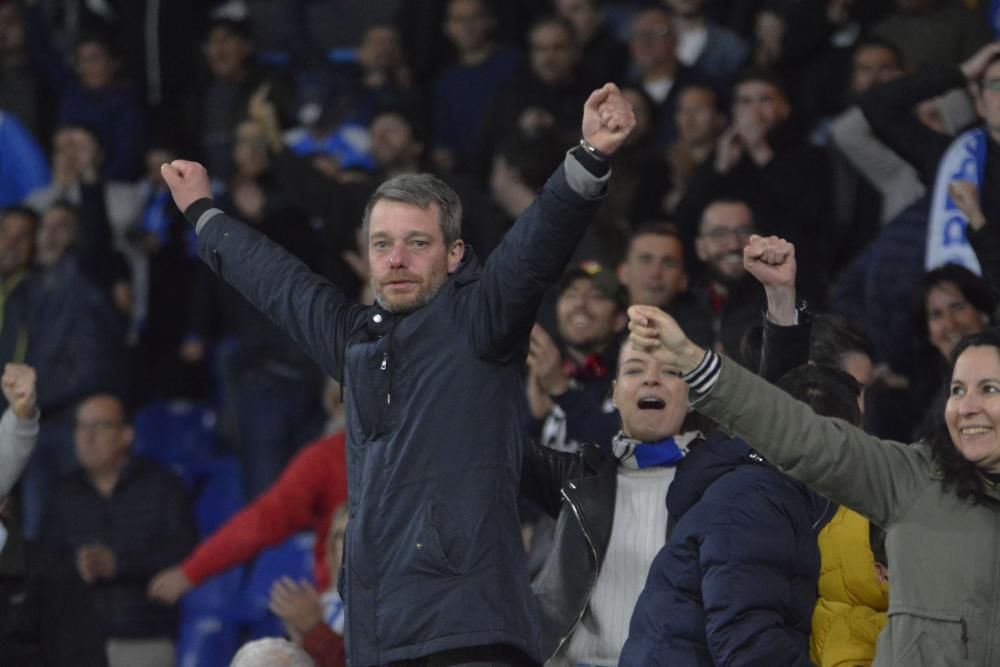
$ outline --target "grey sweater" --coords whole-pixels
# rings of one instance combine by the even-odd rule
[[[8,406],[0,419],[0,498],[5,497],[9,493],[20,476],[36,443],[39,430],[38,414],[37,409],[33,420],[19,420]]]

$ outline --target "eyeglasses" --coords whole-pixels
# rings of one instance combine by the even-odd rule
[[[93,432],[98,435],[104,435],[113,432],[122,426],[122,422],[118,421],[99,420],[91,422],[83,422],[77,421],[74,426],[75,431],[78,433]]]
[[[1000,79],[991,79],[989,80],[984,80],[982,83],[982,87],[984,91],[988,91],[995,92],[1000,91]]]
[[[735,238],[739,241],[743,242],[749,239],[754,232],[753,228],[748,226],[737,227],[732,229],[726,228],[718,228],[705,232],[700,236],[719,242],[731,237]]]

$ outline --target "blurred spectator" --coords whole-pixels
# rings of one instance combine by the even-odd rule
[[[677,206],[677,216],[684,233],[690,235],[707,203],[721,197],[734,198],[745,202],[753,210],[759,232],[764,235],[777,235],[787,239],[795,245],[800,262],[812,268],[799,277],[799,293],[814,304],[823,304],[826,299],[827,261],[826,246],[831,208],[829,161],[825,151],[808,144],[794,122],[791,105],[779,81],[769,72],[750,70],[741,75],[734,92],[732,125],[720,136],[714,159],[705,162],[692,179],[684,199]]]
[[[148,579],[163,567],[179,561],[197,540],[197,530],[190,504],[180,480],[154,463],[132,455],[131,447],[134,434],[121,401],[109,395],[94,395],[80,403],[74,426],[74,441],[80,470],[65,479],[53,493],[45,522],[45,541],[76,566],[81,578],[91,587],[98,616],[108,635],[108,654],[111,667],[129,667],[136,664],[171,667],[175,664],[174,637],[176,629],[175,612],[148,600],[145,593]]]
[[[199,267],[189,312],[191,326],[181,351],[182,360],[192,364],[205,358],[208,343],[232,336],[235,349],[226,356],[222,377],[225,406],[232,423],[232,441],[243,468],[243,478],[248,496],[253,498],[273,482],[292,455],[320,432],[324,419],[319,399],[324,379],[318,367],[276,325],[250,305],[239,293],[215,276],[205,265]],[[237,126],[234,153],[235,172],[228,182],[225,206],[315,268],[322,245],[305,217],[276,184],[270,169],[266,132],[254,121],[244,121]]]
[[[321,155],[329,157],[341,173],[356,170],[369,171],[374,167],[369,155],[370,139],[366,127],[350,118],[350,100],[346,93],[314,93],[305,96],[298,113],[299,125],[285,133],[284,142],[297,155]]]
[[[305,651],[287,640],[276,638],[264,638],[251,641],[243,645],[230,663],[230,667],[315,667],[315,663]]]
[[[686,429],[688,389],[681,379],[664,371],[663,365],[644,352],[625,344],[621,349],[612,398],[621,413],[620,429],[610,442],[585,443],[578,454],[555,453],[533,442],[525,451],[521,474],[522,494],[540,505],[549,515],[558,520],[552,552],[531,586],[539,604],[542,634],[542,653],[550,667],[573,665],[616,665],[628,632],[627,620],[645,581],[648,566],[666,540],[668,521],[665,498],[678,466],[691,445],[700,441],[700,433]]]
[[[619,419],[610,396],[619,347],[617,336],[625,327],[625,293],[611,270],[595,262],[585,262],[581,267],[569,270],[560,281],[556,312],[559,334],[566,347],[562,353],[547,332],[538,325],[532,330],[528,361],[527,395],[531,418],[527,430],[539,444],[563,451],[577,451],[583,442],[608,443],[618,428]]]
[[[990,39],[989,23],[982,17],[959,3],[949,2],[945,0],[895,0],[895,12],[873,28],[873,35],[887,39],[904,54],[905,61],[918,71],[928,67],[955,65],[971,56]]]
[[[629,57],[627,47],[621,43],[609,25],[601,9],[599,0],[555,0],[554,4],[558,15],[573,25],[577,41],[581,49],[580,75],[590,88],[598,88],[610,81],[621,85],[625,76]]]
[[[673,18],[664,8],[649,8],[638,13],[632,22],[629,43],[632,64],[631,71],[632,84],[642,89],[654,103],[653,115],[656,128],[656,146],[663,147],[673,142],[676,136],[675,113],[678,96],[681,90],[690,84],[704,82],[704,78],[679,61],[677,55],[678,36]]]
[[[29,208],[12,207],[0,212],[0,278],[2,282],[2,323],[0,327],[0,359],[4,362],[25,362],[28,342],[28,328],[30,316],[30,288],[26,280],[33,256],[39,216]]]
[[[321,596],[312,585],[305,581],[295,582],[285,576],[272,587],[269,609],[284,621],[287,633],[297,645],[302,646],[319,667],[344,667],[346,663],[343,635],[344,616],[345,609],[343,601],[334,587]],[[348,509],[346,503],[339,506],[329,527],[324,562],[317,567],[326,570],[328,578],[335,578],[341,568],[345,533],[348,520]]]
[[[722,664],[747,661],[809,666],[809,639],[819,571],[817,535],[833,514],[833,504],[798,481],[788,478],[742,441],[720,433],[685,458],[667,495],[667,513],[678,520],[669,540],[653,562],[646,586],[636,605],[621,662],[624,667],[643,667],[653,664]],[[809,364],[790,372],[777,384],[789,394],[810,405],[821,414],[860,424],[856,381],[840,370]]]
[[[369,125],[376,115],[389,110],[401,111],[407,115],[425,122],[424,111],[424,100],[414,80],[413,74],[405,59],[397,29],[391,25],[375,24],[366,29],[357,50],[357,63],[347,69],[350,83],[351,107],[350,120],[365,126]]]
[[[638,227],[632,234],[624,260],[617,270],[618,280],[627,289],[630,305],[653,305],[667,311],[676,298],[687,290],[688,276],[685,270],[683,247],[675,229],[667,223],[647,223]]]
[[[101,167],[105,158],[105,153],[96,134],[90,128],[79,125],[61,125],[55,131],[52,138],[52,179],[33,190],[24,202],[41,214],[57,202],[65,201],[76,206],[83,206],[83,188],[88,185],[97,187],[102,192],[106,212],[116,238],[123,238],[134,224],[141,208],[141,201],[133,183],[109,181],[102,176]]]
[[[580,52],[572,25],[560,18],[546,18],[534,23],[528,31],[529,53],[529,70],[525,75],[514,78],[497,94],[479,130],[475,172],[479,175],[487,173],[498,145],[506,138],[517,132],[533,135],[552,131],[563,145],[570,146],[579,139],[578,111],[590,92],[578,75]]]
[[[748,60],[750,49],[745,40],[737,34],[721,26],[707,16],[705,10],[706,0],[663,0],[662,4],[673,12],[673,24],[677,32],[677,56],[681,63],[710,78],[722,81],[732,80]]]
[[[679,91],[674,121],[677,129],[677,139],[666,148],[666,168],[645,173],[632,202],[631,208],[633,220],[671,218],[678,204],[682,200],[693,177],[698,170],[712,155],[719,137],[726,125],[726,118],[721,106],[719,94],[711,87],[698,84],[692,84]]]
[[[244,118],[250,96],[266,81],[269,85],[270,95],[283,119],[294,118],[292,98],[282,80],[259,67],[255,61],[255,49],[246,22],[225,18],[212,18],[202,47],[210,78],[200,97],[200,142],[206,166],[217,179],[226,182],[233,172],[233,149],[236,125]]]
[[[924,190],[912,169],[874,137],[860,110],[852,108],[833,120],[829,128],[833,145],[830,150],[835,212],[830,237],[833,256],[832,265],[834,273],[846,265],[876,237],[881,226],[922,195]],[[869,89],[902,76],[904,66],[901,53],[887,41],[861,41],[854,50],[849,97],[853,101]],[[890,216],[886,217],[882,201],[885,194],[892,198]],[[879,192],[880,183],[891,182],[892,187]],[[882,169],[877,175],[872,172],[876,169]],[[869,173],[875,178],[865,178]]]
[[[175,148],[161,141],[154,141],[145,158],[146,174],[135,186],[139,210],[128,234],[133,270],[133,325],[129,336],[137,358],[133,364],[130,396],[138,406],[153,398],[196,397],[207,395],[211,388],[208,370],[202,366],[183,363],[179,353],[184,337],[188,332],[189,311],[193,287],[200,265],[194,250],[195,234],[176,207],[162,178],[160,166],[176,158]]]
[[[185,593],[230,568],[249,561],[266,548],[281,543],[299,531],[310,530],[317,534],[314,546],[314,576],[319,592],[333,590],[338,570],[328,570],[329,559],[335,555],[328,552],[329,532],[335,509],[343,504],[347,497],[345,446],[342,411],[333,399],[340,386],[330,380],[333,389],[327,389],[326,406],[334,410],[332,432],[308,445],[292,459],[276,482],[257,499],[208,537],[181,563],[157,574],[149,584],[149,596],[172,605]]]
[[[40,148],[29,132],[14,116],[0,109],[0,209],[19,204],[34,190],[45,185],[49,179],[48,168]]]
[[[496,25],[490,4],[485,0],[449,0],[443,30],[456,49],[457,63],[443,72],[435,84],[434,103],[434,160],[440,169],[447,172],[455,168],[468,169],[479,130],[486,113],[498,92],[513,76],[521,61],[520,53],[513,48],[497,46],[493,33]]]
[[[108,667],[103,629],[89,592],[77,572],[69,565],[41,546],[25,540],[16,518],[17,512],[9,498],[0,499],[0,664],[22,667]]]
[[[92,128],[104,150],[105,156],[102,165],[102,174],[107,180],[130,181],[140,176],[147,129],[146,109],[137,88],[131,83],[119,79],[120,62],[110,42],[101,35],[81,36],[73,51],[74,71],[67,67],[63,56],[53,46],[36,0],[32,0],[26,14],[28,45],[33,66],[51,91],[59,96],[57,123],[65,125],[80,125]]]
[[[740,344],[745,332],[757,324],[764,304],[764,296],[756,282],[745,270],[743,262],[743,248],[756,229],[755,218],[748,205],[744,201],[720,199],[713,202],[704,209],[695,242],[698,257],[706,266],[705,280],[691,290],[692,301],[684,303],[685,308],[678,311],[692,339],[707,347],[722,352],[742,363],[750,361],[740,357]]]
[[[33,72],[26,48],[25,31],[20,7],[14,2],[0,3],[0,108],[13,115],[30,130],[37,140],[45,137],[49,111],[40,93],[38,82]],[[0,206],[4,205],[0,200]]]

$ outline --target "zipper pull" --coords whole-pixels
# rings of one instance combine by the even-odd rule
[[[383,353],[383,358],[380,367],[381,370],[384,371],[387,369],[388,357],[388,352]]]
[[[387,393],[387,405],[390,405],[391,403],[391,393]]]

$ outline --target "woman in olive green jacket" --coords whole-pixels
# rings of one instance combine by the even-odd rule
[[[932,439],[912,445],[881,441],[840,420],[819,417],[804,403],[794,399],[737,365],[691,343],[673,320],[657,308],[640,306],[629,309],[632,343],[674,367],[690,385],[692,407],[743,438],[785,472],[835,501],[855,510],[887,530],[887,553],[893,569],[888,624],[879,641],[874,666],[1000,665],[1000,490],[995,483],[1000,479],[1000,331],[993,329],[968,337],[956,346],[949,398]]]

